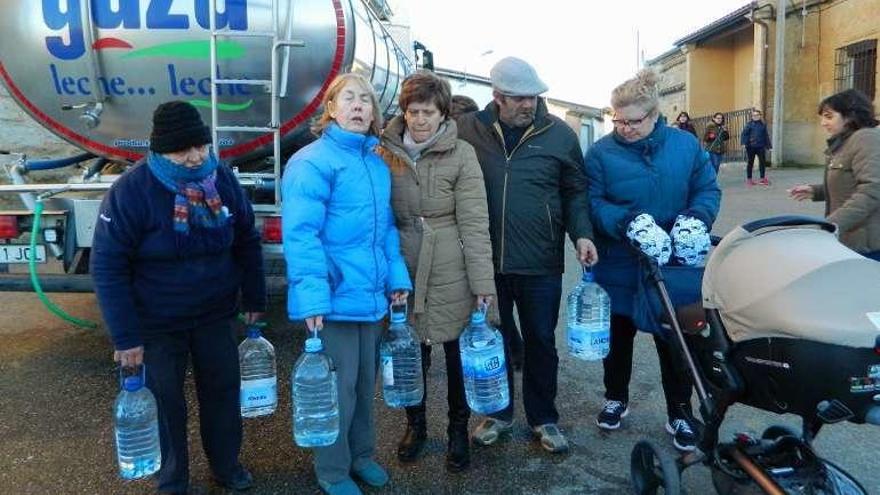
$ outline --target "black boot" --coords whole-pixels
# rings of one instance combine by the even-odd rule
[[[467,429],[467,422],[463,425],[450,425],[448,432],[448,447],[446,459],[446,467],[448,472],[454,473],[458,473],[467,469],[470,464],[469,437]]]
[[[405,463],[414,462],[422,451],[427,439],[426,426],[426,419],[424,405],[406,408],[407,417],[408,421],[406,430],[398,445],[397,455],[399,460]]]

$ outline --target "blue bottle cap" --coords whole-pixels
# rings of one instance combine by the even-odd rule
[[[391,314],[390,319],[391,323],[406,323],[407,317],[406,313],[404,312],[391,312]]]
[[[143,387],[143,382],[140,376],[129,376],[124,379],[123,384],[123,389],[127,391],[132,392],[139,390]]]
[[[261,337],[261,332],[259,328],[255,326],[249,326],[247,329],[247,337],[253,339],[257,339]]]
[[[319,352],[323,350],[323,346],[322,342],[320,338],[312,337],[305,340],[305,351],[310,353],[314,353]]]
[[[471,323],[474,324],[480,324],[485,323],[486,317],[485,313],[481,311],[474,311],[472,314],[471,319]]]
[[[595,278],[594,274],[591,270],[587,270],[583,272],[582,281],[587,282],[594,282]]]

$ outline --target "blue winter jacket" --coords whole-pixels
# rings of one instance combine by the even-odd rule
[[[379,140],[375,137],[346,131],[332,123],[318,140],[303,148],[289,159],[283,179],[283,203],[282,214],[283,244],[288,276],[288,316],[293,321],[322,314],[326,320],[347,321],[378,321],[386,315],[390,294],[393,290],[411,290],[411,284],[400,248],[399,238],[390,204],[390,170],[374,150]]]
[[[612,300],[612,313],[631,316],[638,271],[638,260],[625,235],[626,226],[637,214],[646,213],[652,215],[659,225],[669,232],[678,214],[696,217],[711,227],[719,210],[721,194],[716,182],[716,175],[707,155],[690,133],[658,123],[649,136],[634,143],[627,143],[615,133],[604,136],[591,147],[585,157],[585,167],[589,182],[591,213],[600,260],[594,270],[597,282],[605,288]]]
[[[771,148],[771,143],[766,124],[762,121],[750,121],[744,128],[741,134],[740,145],[752,148],[760,148],[767,149]]]

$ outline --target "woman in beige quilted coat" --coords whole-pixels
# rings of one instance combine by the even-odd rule
[[[827,219],[838,226],[840,241],[848,247],[872,259],[880,260],[880,130],[872,102],[861,92],[851,89],[829,96],[818,106],[822,126],[828,133],[827,165],[823,184],[794,186],[788,193],[795,199],[802,200],[825,201]]]
[[[433,345],[443,343],[446,363],[449,411],[447,469],[454,473],[470,466],[468,424],[470,413],[465,397],[458,338],[472,311],[481,304],[490,304],[496,293],[493,269],[486,195],[483,177],[475,152],[469,144],[457,138],[456,122],[449,117],[451,93],[448,83],[430,72],[417,72],[404,81],[399,101],[403,113],[390,121],[383,134],[380,152],[392,171],[392,205],[401,240],[401,248],[415,289],[410,299],[414,325],[422,343],[422,362],[426,377]],[[403,462],[414,462],[426,442],[425,398],[420,405],[405,408],[409,425],[398,447],[398,458]]]

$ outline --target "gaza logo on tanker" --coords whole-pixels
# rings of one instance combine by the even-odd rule
[[[45,37],[45,46],[51,56],[61,61],[48,66],[53,90],[60,96],[91,96],[95,82],[107,96],[122,98],[151,97],[159,93],[161,101],[171,98],[186,100],[197,106],[210,107],[210,77],[205,77],[204,65],[210,63],[209,16],[210,0],[45,0],[41,0],[43,20],[51,33]],[[248,29],[248,0],[225,0],[225,10],[221,6],[221,0],[217,0],[216,28],[242,32]],[[64,64],[83,57],[91,49],[105,60],[114,57],[134,70],[119,74],[104,73],[93,83],[91,76],[83,73],[84,64]],[[244,111],[253,104],[250,86],[235,84],[218,86],[218,95],[244,100],[237,103],[218,103],[218,109],[225,111]],[[143,32],[188,34],[195,27],[205,31],[204,40],[180,40],[155,44],[136,44],[126,36],[126,31],[139,34],[134,39],[152,39]],[[244,58],[247,50],[238,41],[219,38],[217,42],[217,60],[231,60]],[[91,22],[99,34],[103,30],[116,30],[113,36],[97,36],[91,46],[86,46],[82,13],[87,1],[91,1]],[[165,78],[149,77],[150,84],[137,84],[126,77],[146,72],[154,74],[161,68]],[[114,61],[104,66],[120,67],[118,62]],[[193,7],[186,14],[187,2]],[[222,76],[217,66],[218,78]],[[162,85],[152,84],[162,80]]]

